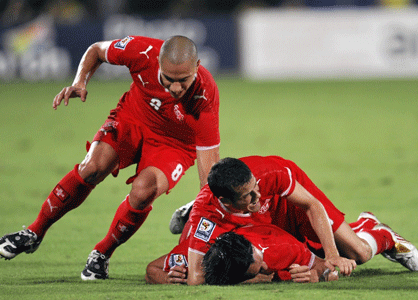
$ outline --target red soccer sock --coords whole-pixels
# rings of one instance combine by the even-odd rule
[[[151,206],[143,210],[137,210],[131,207],[129,203],[129,194],[124,201],[120,205],[117,210],[109,230],[107,234],[104,239],[97,244],[94,249],[107,256],[110,257],[118,246],[127,241],[141,226],[144,222],[152,208]]]
[[[78,163],[72,171],[71,171],[57,184],[43,204],[37,218],[28,228],[29,229],[37,234],[38,238],[42,238],[53,223],[57,221],[69,211],[79,206],[88,196],[95,186],[87,183],[81,178],[78,172]]]
[[[373,256],[393,248],[395,244],[391,234],[386,230],[382,228],[377,229],[365,229],[360,231],[356,233],[359,237],[365,240],[372,248]]]
[[[349,224],[351,228],[352,228],[354,232],[358,232],[364,229],[371,229],[376,225],[378,224],[375,220],[366,218],[361,218],[355,222]]]

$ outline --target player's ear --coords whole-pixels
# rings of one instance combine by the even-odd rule
[[[233,203],[230,199],[222,196],[221,195],[218,199],[226,206],[228,207],[232,205]]]
[[[200,65],[200,59],[198,59],[196,64],[196,68],[198,68]]]

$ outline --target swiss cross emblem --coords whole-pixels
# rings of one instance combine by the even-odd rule
[[[65,202],[69,197],[69,194],[58,184],[54,189],[53,193],[61,202]]]
[[[123,225],[119,225],[118,229],[119,229],[120,232],[124,232],[128,231],[128,230],[127,226]]]
[[[116,227],[119,232],[123,233],[129,231],[129,226],[130,228],[129,224],[125,224],[124,222],[120,221],[119,220]]]

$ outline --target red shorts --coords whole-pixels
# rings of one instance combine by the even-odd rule
[[[173,188],[188,169],[193,165],[196,158],[196,151],[190,150],[190,145],[184,145],[183,148],[179,142],[178,146],[168,142],[164,142],[165,138],[155,134],[139,123],[136,124],[124,121],[122,117],[119,117],[118,113],[114,110],[93,138],[93,141],[99,141],[107,143],[115,150],[119,157],[119,169],[125,168],[133,164],[137,164],[136,174],[127,180],[127,184],[132,183],[136,176],[144,169],[150,166],[156,167],[166,175],[169,183],[169,191]],[[117,177],[118,170],[112,174]]]

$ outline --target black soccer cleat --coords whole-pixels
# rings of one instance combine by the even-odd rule
[[[14,233],[8,234],[0,238],[0,257],[7,259],[5,260],[10,260],[22,252],[31,253],[35,252],[38,248],[42,240],[38,240],[38,238],[36,234],[23,226],[24,229],[20,231]]]
[[[109,279],[108,272],[109,262],[109,258],[103,254],[96,250],[93,250],[89,255],[86,265],[84,269],[81,274],[81,279],[86,281],[88,280],[105,279]]]

